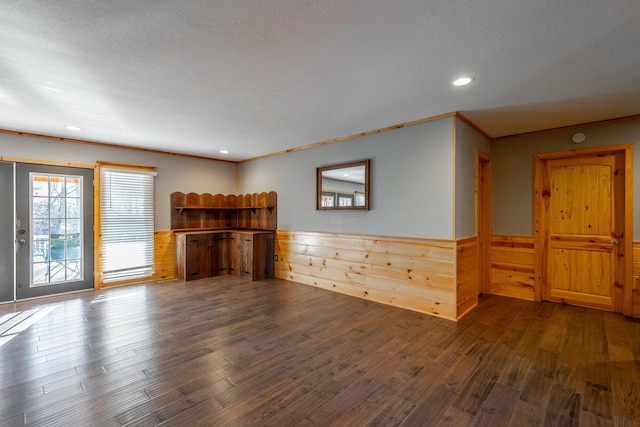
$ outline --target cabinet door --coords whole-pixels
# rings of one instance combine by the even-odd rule
[[[213,242],[212,243],[212,249],[211,260],[212,264],[211,268],[213,276],[230,274],[229,263],[229,233],[217,233],[212,235]]]
[[[231,262],[231,274],[241,277],[251,279],[252,277],[252,254],[253,242],[252,235],[244,233],[230,233],[230,243],[229,243],[231,254],[230,258]]]
[[[274,277],[274,269],[275,237],[274,233],[261,233],[253,236],[254,238],[253,242],[252,257],[253,257],[252,264],[253,280],[261,280]]]
[[[186,250],[186,275],[185,280],[194,280],[211,276],[210,248],[211,236],[206,234],[204,235],[187,235]]]

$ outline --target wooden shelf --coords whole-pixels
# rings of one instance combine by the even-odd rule
[[[197,232],[209,233],[218,231],[223,232],[230,230],[234,230],[234,228],[230,227],[226,228],[186,228],[174,229],[172,230],[174,233]]]
[[[277,197],[276,192],[233,195],[185,193],[177,192],[171,194],[171,230],[203,229],[224,229],[229,228],[273,230],[277,228]]]
[[[255,211],[257,209],[267,209],[272,210],[275,206],[251,206],[229,207],[205,207],[184,206],[174,207],[180,214],[185,210],[239,210],[250,209]]]

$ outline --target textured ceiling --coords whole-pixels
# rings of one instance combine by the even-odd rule
[[[0,128],[233,160],[240,160],[459,110],[492,137],[640,114],[640,6],[637,0],[319,0],[127,0],[43,1],[3,0],[0,4]],[[448,83],[464,72],[474,75],[477,80],[467,88],[454,88]],[[67,131],[66,125],[82,126],[83,132]]]

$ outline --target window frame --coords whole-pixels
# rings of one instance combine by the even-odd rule
[[[94,203],[96,215],[95,234],[95,249],[96,253],[95,262],[95,288],[98,289],[134,283],[149,281],[153,279],[155,275],[155,254],[152,255],[154,259],[151,274],[142,276],[138,276],[119,280],[104,280],[103,263],[103,218],[102,203],[103,187],[102,176],[104,169],[109,170],[120,171],[123,173],[139,173],[148,174],[154,177],[156,176],[156,166],[151,166],[122,163],[103,161],[97,161],[97,165],[95,177],[97,190],[94,194]],[[155,180],[154,178],[152,194],[152,206],[154,206],[152,214],[155,221]],[[153,238],[153,246],[152,251],[155,251],[155,238]],[[154,225],[154,236],[155,234],[155,223]]]

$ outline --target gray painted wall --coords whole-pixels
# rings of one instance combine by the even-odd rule
[[[202,193],[207,192],[211,193],[236,194],[236,165],[228,162],[222,162],[164,154],[102,146],[59,141],[49,139],[8,134],[0,134],[0,156],[33,160],[54,161],[89,164],[93,165],[98,160],[157,166],[157,174],[155,185],[155,230],[166,230],[170,229],[170,193],[177,191]]]
[[[275,190],[278,194],[278,225],[279,229],[412,237],[446,239],[453,239],[453,117],[442,119],[386,132],[243,163],[239,165],[239,193]],[[334,212],[316,210],[316,168],[336,163],[371,159],[371,211]]]
[[[514,137],[497,140],[492,143],[492,158],[493,234],[533,236],[534,228],[534,155],[540,153],[613,145],[634,143],[634,152],[640,142],[640,118],[609,123]],[[640,180],[640,161],[638,153],[634,153],[634,187]],[[577,132],[584,132],[587,136],[587,140],[580,144],[571,143],[571,136]],[[640,239],[640,215],[634,214],[634,240]],[[634,194],[634,213],[640,209],[640,191],[636,190]]]
[[[490,141],[466,123],[461,120],[456,120],[456,184],[455,193],[456,203],[455,207],[456,211],[455,215],[456,219],[456,239],[466,238],[476,235],[476,171],[477,167],[476,162],[477,151],[480,151],[487,155],[490,155],[491,146]]]

